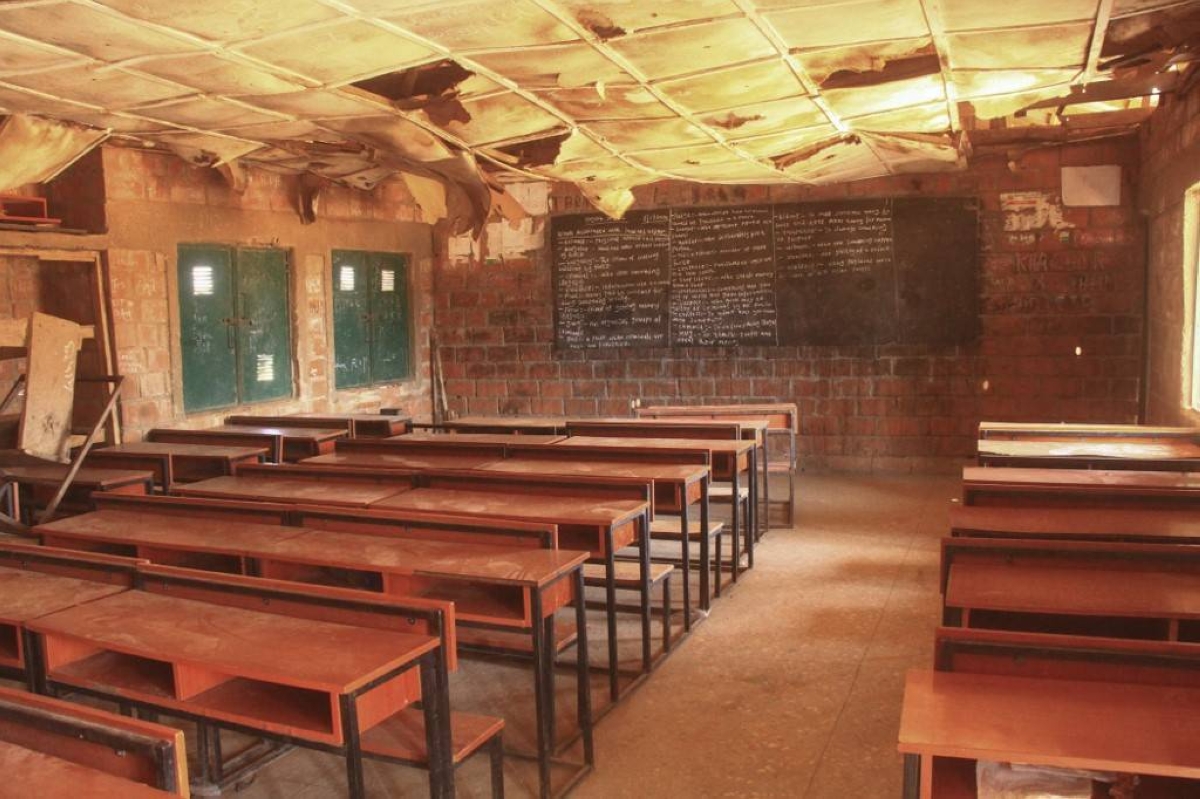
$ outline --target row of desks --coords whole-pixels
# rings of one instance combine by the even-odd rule
[[[1156,797],[1186,797],[1200,793],[1200,760],[1193,742],[1200,739],[1200,545],[1200,523],[1191,508],[1200,497],[1194,475],[1178,471],[1147,471],[1149,447],[1168,447],[1176,456],[1194,445],[1185,431],[1104,426],[1067,432],[1012,424],[981,431],[980,460],[989,466],[964,469],[962,502],[950,511],[950,536],[942,543],[943,628],[936,633],[937,671],[913,671],[907,679],[899,749],[906,754],[906,795],[941,798],[974,796],[973,761],[979,759],[1144,774],[1142,789]],[[993,468],[1013,462],[995,454],[1037,456],[1042,468]],[[1065,462],[1048,463],[1043,459],[1086,456],[1104,460],[1085,464],[1088,470],[1063,469]],[[1168,437],[1149,445],[1145,440],[1161,434]],[[1120,718],[1119,733],[1109,722]],[[1069,443],[1048,437],[1071,436]]]

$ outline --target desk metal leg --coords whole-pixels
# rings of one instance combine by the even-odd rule
[[[759,489],[759,476],[757,466],[757,446],[750,451],[747,476],[749,492],[749,504],[748,511],[749,517],[752,521],[749,527],[756,542],[761,536],[761,518],[758,505]]]
[[[651,666],[651,630],[650,579],[651,561],[650,557],[651,529],[651,516],[648,509],[642,518],[642,530],[639,537],[640,583],[643,673],[649,673]]]
[[[682,602],[684,610],[683,623],[685,632],[690,631],[691,627],[690,570],[690,522],[687,502],[681,502],[680,526],[681,548]]]
[[[709,529],[701,518],[700,523],[700,561],[701,571],[699,575],[700,608],[705,611],[709,610],[711,603],[710,591],[711,591],[710,581],[712,564]],[[689,540],[688,531],[689,506],[684,502],[682,510],[682,525],[685,543]],[[702,482],[702,500],[707,501],[707,477]],[[684,602],[686,615],[690,615],[690,605],[685,597]],[[685,558],[690,558],[690,545],[684,544],[689,551],[685,551]]]
[[[548,799],[551,795],[551,745],[549,717],[553,712],[553,696],[552,685],[547,688],[552,676],[546,673],[553,670],[547,668],[546,647],[553,644],[546,641],[545,628],[542,621],[543,606],[541,592],[534,592],[532,598],[533,621],[532,625],[535,695],[535,715],[540,795],[541,799]],[[580,656],[583,657],[583,649],[580,647]],[[611,551],[608,556],[611,565]]]
[[[764,533],[770,532],[770,492],[768,462],[768,449],[769,437],[764,433],[762,446],[759,452],[759,469],[761,477],[762,495],[762,506],[761,511],[763,523],[762,529]]]
[[[747,554],[747,568],[754,568],[754,530],[749,506],[741,515],[741,528],[743,532],[745,550]],[[738,509],[741,505],[740,494],[740,474],[735,471],[733,478],[734,511],[735,519],[738,518]]]
[[[431,796],[436,796],[442,799],[453,799],[455,792],[454,771],[450,722],[451,714],[447,665],[447,653],[440,648],[423,656],[419,662],[422,700],[425,719],[426,739]]]
[[[361,746],[361,739],[355,697],[349,693],[340,696],[341,714],[344,734],[346,739],[346,751],[345,756],[349,799],[365,799],[365,779]],[[441,799],[435,789],[432,769],[430,775],[430,799]],[[432,758],[434,753],[430,751],[428,755]]]
[[[731,519],[731,540],[733,581],[737,581],[741,568],[741,553],[743,544],[740,526],[739,500],[738,496],[739,488],[738,474],[735,465],[731,480],[732,490]]]
[[[594,762],[593,723],[592,714],[589,657],[587,636],[586,607],[582,567],[575,571],[576,614],[577,636],[577,712],[578,722],[582,737],[585,763],[590,767]]]
[[[612,534],[612,530],[608,529],[606,537],[605,548],[606,582],[606,600],[609,668],[610,694],[612,702],[617,702],[619,698],[619,661],[617,631],[615,569],[615,558]]]

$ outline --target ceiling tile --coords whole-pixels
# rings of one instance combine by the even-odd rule
[[[1078,71],[1073,69],[1054,70],[1010,70],[982,71],[954,70],[951,75],[956,88],[957,98],[964,100],[976,98],[1017,93],[1052,86],[1062,85],[1064,93],[1069,83],[1078,75]]]
[[[778,52],[769,40],[748,19],[733,19],[670,29],[631,36],[611,41],[610,46],[624,56],[649,79],[704,72],[726,65],[765,58]]]
[[[941,75],[929,75],[908,80],[892,81],[874,86],[849,89],[840,89],[823,92],[822,96],[840,117],[849,118],[946,99]]]
[[[587,44],[580,42],[553,46],[524,48],[514,51],[471,55],[471,60],[485,68],[501,75],[526,88],[578,87],[603,82],[608,83],[632,80],[627,73]]]
[[[230,42],[254,40],[263,36],[338,18],[341,13],[314,0],[289,0],[285,3],[267,2],[260,0],[220,0],[216,2],[193,0],[186,2],[163,2],[159,0],[97,0],[102,4],[118,10],[132,18],[151,22],[213,41]]]
[[[830,182],[862,179],[889,174],[887,169],[870,148],[860,142],[848,141],[831,145],[814,153],[811,157],[789,165],[785,170],[790,175],[815,182]]]
[[[389,21],[439,43],[455,51],[482,49],[494,49],[568,41],[578,39],[577,35],[553,16],[528,0],[507,0],[501,3],[489,0],[451,5],[446,3],[389,17]]]
[[[678,115],[661,102],[649,91],[640,85],[630,86],[606,86],[603,95],[593,86],[565,89],[557,89],[540,92],[539,96],[571,118],[581,120],[668,118]]]
[[[584,131],[577,129],[562,143],[557,160],[560,164],[568,161],[594,159],[608,156],[609,152],[591,139]]]
[[[1090,24],[1073,25],[953,34],[947,36],[950,63],[953,69],[1000,69],[1081,67],[1084,63],[1092,29]]]
[[[36,70],[66,64],[76,60],[80,60],[80,56],[56,51],[50,48],[6,37],[0,37],[0,72]],[[4,16],[0,13],[0,23]]]
[[[567,9],[580,24],[596,33],[601,38],[612,38],[641,29],[657,27],[738,14],[740,10],[732,0],[689,0],[683,3],[665,3],[631,2],[627,0],[558,0],[558,5]]]
[[[119,133],[134,135],[160,132],[175,129],[171,126],[132,115],[79,111],[71,113],[71,117],[74,121],[100,128],[107,128]]]
[[[1009,27],[1016,24],[1027,26],[1084,20],[1094,20],[1098,9],[1098,0],[1055,0],[1051,3],[1044,0],[1005,0],[1001,3],[994,0],[956,0],[941,4],[941,15],[945,30],[954,31]]]
[[[931,103],[857,117],[846,121],[855,130],[891,132],[910,132],[933,133],[944,132],[950,130],[950,121],[948,105],[944,101]]]
[[[936,51],[930,36],[911,39],[903,39],[807,51],[797,54],[797,59],[813,82],[820,86],[828,81],[832,84],[847,77],[853,77],[866,83],[868,78],[877,77],[884,80],[887,74],[912,68],[917,65],[929,65],[932,61],[932,68],[937,69]]]
[[[346,82],[356,78],[398,70],[429,58],[435,54],[429,48],[364,22],[348,20],[342,23],[284,35],[241,47],[240,51],[253,57],[324,83]]]
[[[74,119],[75,114],[82,113],[94,113],[95,109],[65,101],[21,91],[20,87],[0,85],[0,106],[10,111],[38,114],[68,120]]]
[[[645,172],[616,157],[610,157],[591,160],[578,160],[535,169],[539,173],[565,180],[577,181],[582,184],[603,184],[629,182],[639,180],[644,182],[652,178]]]
[[[698,146],[665,148],[640,152],[629,158],[650,169],[674,171],[680,169],[717,165],[742,160],[734,151],[717,144],[707,144]]]
[[[300,84],[252,65],[220,56],[208,54],[197,54],[180,57],[172,57],[139,62],[136,71],[170,80],[196,89],[206,93],[236,96],[294,92],[304,87]]]
[[[6,8],[0,4],[0,28],[42,41],[57,45],[99,60],[112,62],[142,56],[193,51],[196,47],[178,38],[153,30],[124,19],[117,15],[74,3]]]
[[[823,141],[845,135],[830,124],[826,124],[777,134],[734,140],[730,143],[739,149],[757,157],[766,158],[791,154],[814,146]]]
[[[830,5],[812,5],[767,13],[766,17],[791,48],[806,49],[927,36],[930,32],[924,16],[921,0],[853,0]]]
[[[470,117],[469,123],[451,122],[444,126],[445,130],[471,144],[486,144],[524,137],[537,133],[564,129],[562,121],[517,94],[509,93],[473,100],[464,100],[463,105]]]
[[[225,128],[245,124],[253,124],[278,120],[276,117],[216,99],[198,97],[175,103],[160,105],[140,112],[143,116],[183,126],[205,129]]]
[[[701,112],[805,95],[803,88],[789,66],[780,57],[764,61],[684,78],[664,81],[656,85],[660,90],[693,111]]]
[[[688,167],[670,170],[671,174],[686,179],[705,181],[724,181],[764,183],[784,179],[779,171],[767,165],[748,160],[740,160],[727,163],[702,167]]]
[[[210,126],[215,130],[227,133],[235,133],[238,137],[258,141],[265,141],[295,139],[300,140],[323,137],[321,130],[312,123],[305,121],[272,121],[257,124],[245,125],[240,125],[230,128],[222,128],[216,125]]]
[[[777,133],[792,129],[810,127],[828,121],[826,114],[807,96],[753,105],[718,112],[702,117],[700,121],[721,131],[723,135],[748,135]]]
[[[377,115],[385,111],[386,102],[372,103],[355,97],[344,91],[336,90],[311,90],[291,93],[241,97],[241,101],[262,108],[306,118],[326,118],[356,116]]]
[[[601,122],[589,123],[586,127],[606,140],[609,144],[626,151],[659,148],[675,144],[707,142],[712,140],[702,129],[683,119],[678,118],[671,120],[628,120],[616,122]]]
[[[107,110],[116,110],[191,94],[192,90],[111,68],[97,67],[72,67],[28,75],[12,76],[6,80],[11,83],[45,93],[59,98],[93,104]]]

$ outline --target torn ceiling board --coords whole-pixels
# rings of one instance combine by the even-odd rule
[[[703,112],[743,106],[747,104],[794,98],[805,94],[804,88],[792,70],[782,59],[772,58],[767,60],[678,79],[657,82],[656,87],[669,97],[696,112]]]
[[[17,114],[0,119],[0,193],[28,184],[50,180],[106,138],[105,132],[80,126]]]
[[[25,0],[0,4],[0,108],[109,128],[149,146],[171,145],[194,163],[212,163],[238,156],[278,171],[307,172],[361,188],[400,171],[446,180],[448,224],[477,228],[492,206],[489,185],[531,174],[576,181],[599,203],[618,209],[631,187],[656,179],[668,165],[692,180],[794,182],[856,179],[885,172],[954,168],[962,160],[950,144],[960,135],[1044,128],[1036,135],[1059,141],[1128,132],[1150,111],[1137,92],[1171,64],[1189,59],[1200,44],[1200,3],[1116,0],[1109,23],[1099,0],[1065,0],[1061,3],[903,0],[509,0],[207,0]],[[1072,96],[1069,116],[1053,100],[1083,79],[1108,87],[1101,98]],[[906,141],[922,134],[955,134],[917,147]],[[880,134],[857,145],[844,129]],[[690,148],[707,151],[699,160],[677,156]],[[1101,57],[1088,63],[1094,33]]]
[[[821,48],[898,39],[925,37],[931,35],[920,0],[851,0],[851,2],[834,2],[770,12],[765,15],[790,47],[800,49]]]
[[[646,77],[652,79],[704,72],[732,63],[756,60],[776,53],[775,47],[753,23],[746,19],[728,19],[643,33],[614,40],[607,43]]]

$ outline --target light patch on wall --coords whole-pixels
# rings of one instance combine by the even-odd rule
[[[213,267],[202,265],[193,266],[191,271],[193,296],[211,296],[214,292],[214,280]]]
[[[395,270],[387,269],[383,269],[381,272],[381,292],[395,292]]]
[[[257,382],[273,382],[275,379],[274,362],[274,358],[273,354],[258,354],[256,357],[256,378]]]
[[[340,266],[338,276],[338,290],[344,292],[351,292],[355,290],[356,280],[355,268],[351,266]]]

